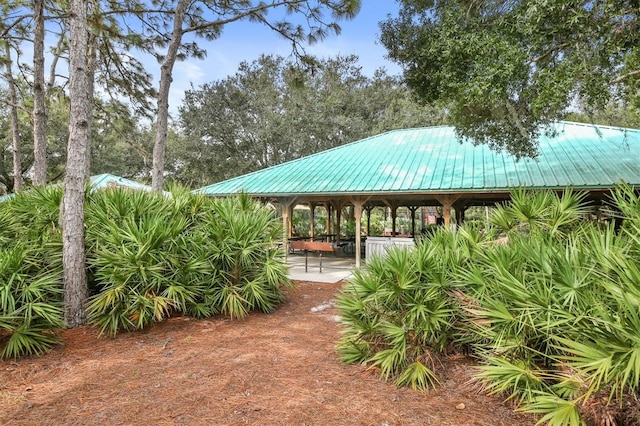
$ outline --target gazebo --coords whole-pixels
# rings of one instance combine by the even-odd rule
[[[635,186],[640,185],[640,130],[566,122],[559,122],[554,125],[552,136],[540,136],[538,158],[517,160],[506,152],[495,152],[485,145],[476,145],[470,140],[461,141],[450,126],[395,130],[204,187],[193,192],[216,196],[227,196],[241,192],[280,205],[285,232],[283,238],[286,244],[290,236],[292,207],[299,204],[310,205],[312,221],[314,208],[322,204],[330,212],[335,212],[339,226],[341,208],[347,205],[353,205],[356,225],[355,247],[356,267],[360,266],[362,213],[376,206],[390,207],[394,236],[396,208],[407,205],[413,216],[418,206],[442,206],[445,227],[451,223],[451,210],[455,210],[457,220],[462,221],[466,208],[476,205],[488,205],[508,199],[511,189],[518,188],[563,190],[569,187],[587,192],[592,202],[599,203],[614,186],[624,181]]]

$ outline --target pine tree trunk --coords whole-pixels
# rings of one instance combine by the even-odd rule
[[[88,93],[94,94],[95,69],[97,62],[97,54],[96,37],[94,33],[90,33],[88,36],[88,50],[87,69]],[[92,100],[89,106],[89,117],[87,133],[89,133],[86,152],[85,175],[88,179],[91,175],[91,130],[92,124],[93,102]],[[92,8],[95,12],[98,6],[95,2]]]
[[[163,190],[164,166],[165,150],[168,127],[168,110],[169,106],[168,101],[170,87],[172,79],[172,73],[175,62],[178,49],[180,47],[183,34],[182,26],[186,10],[192,0],[179,0],[174,17],[174,26],[166,57],[161,66],[161,72],[157,106],[157,115],[156,134],[153,152],[152,181],[152,186],[155,191],[160,192]]]
[[[5,55],[6,65],[6,79],[8,87],[11,116],[12,148],[13,162],[13,192],[21,191],[23,182],[22,175],[21,155],[20,146],[19,127],[17,103],[18,102],[15,84],[12,72],[12,61],[9,43],[6,43],[6,50]]]
[[[89,143],[90,115],[93,93],[88,92],[90,88],[87,71],[87,0],[70,0],[70,41],[69,89],[70,103],[69,136],[67,151],[66,173],[64,183],[63,205],[61,209],[63,230],[63,251],[65,323],[67,327],[76,327],[84,324],[86,319],[85,308],[88,292],[85,264],[84,225],[84,195],[86,151]]]
[[[46,185],[47,159],[46,134],[45,92],[44,67],[44,0],[36,0],[34,3],[34,20],[35,24],[34,33],[34,77],[33,94],[34,98],[33,117],[34,159],[33,184],[36,186]]]

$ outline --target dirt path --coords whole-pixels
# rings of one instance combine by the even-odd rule
[[[242,321],[231,321],[220,318],[201,320],[174,318],[147,331],[123,334],[114,339],[98,338],[95,330],[86,328],[64,331],[64,345],[52,353],[39,358],[0,362],[0,424],[7,425],[302,425],[531,425],[536,422],[530,417],[515,413],[498,399],[482,396],[466,385],[471,373],[468,361],[454,358],[447,363],[448,374],[441,388],[428,394],[402,389],[381,381],[364,367],[344,365],[338,361],[335,346],[340,332],[332,300],[341,285],[302,282],[278,311],[270,315],[255,314]]]

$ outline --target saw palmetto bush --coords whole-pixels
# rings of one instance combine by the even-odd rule
[[[58,341],[57,330],[62,326],[62,283],[61,242],[58,224],[58,207],[62,192],[60,188],[44,188],[18,194],[13,198],[0,204],[0,297],[0,358],[42,354],[49,350]]]
[[[633,191],[619,189],[615,198],[619,199],[624,193],[630,205],[624,212],[629,221],[622,234],[616,234],[614,228],[581,220],[587,207],[582,201],[582,195],[568,191],[563,194],[517,192],[512,203],[498,210],[494,225],[502,226],[509,239],[508,245],[494,247],[480,255],[473,267],[460,273],[461,280],[471,284],[464,290],[473,301],[472,307],[465,310],[465,339],[472,341],[474,352],[484,362],[478,377],[488,391],[518,400],[523,410],[540,414],[542,422],[554,425],[605,424],[640,424],[637,407],[640,375],[639,304],[640,274],[636,274],[638,261],[632,241],[637,240],[640,228],[634,228],[632,211],[639,208]]]
[[[559,359],[564,352],[558,348],[554,335],[574,339],[580,332],[582,317],[593,307],[597,286],[593,278],[593,259],[582,250],[583,243],[578,238],[570,237],[566,240],[512,235],[508,246],[496,246],[481,254],[472,270],[459,272],[462,278],[473,278],[473,285],[466,287],[465,294],[473,301],[464,310],[464,318],[461,322],[464,331],[463,338],[473,349],[472,353],[483,361],[478,377],[489,392],[504,395],[509,399],[514,399],[526,406],[542,395],[559,397],[578,390],[580,384],[567,375],[568,369],[560,366]]]
[[[458,269],[467,267],[484,245],[482,234],[476,230],[462,230],[457,233],[442,231],[426,237],[418,244],[415,250],[397,249],[389,250],[386,256],[369,259],[366,270],[356,270],[354,279],[346,285],[336,301],[344,325],[343,336],[338,345],[342,361],[349,363],[363,363],[379,370],[382,377],[388,380],[394,380],[397,385],[407,385],[424,390],[436,386],[439,381],[437,371],[441,354],[454,344],[455,325],[459,318],[459,299],[453,290],[453,275]]]
[[[443,347],[464,347],[481,362],[476,377],[488,393],[500,395],[517,403],[521,410],[538,414],[541,422],[552,425],[640,425],[640,200],[632,188],[622,185],[611,199],[625,220],[621,229],[584,219],[589,209],[584,194],[567,191],[561,193],[515,190],[511,202],[500,207],[494,212],[491,232],[499,234],[500,238],[463,227],[453,232],[443,231],[419,244],[414,252],[393,252],[385,259],[375,259],[346,286],[338,301],[345,328],[339,347],[343,361],[365,363],[381,370],[383,377],[424,389],[437,385],[438,369],[437,355]]]
[[[0,211],[2,227],[0,227],[0,246],[10,247],[17,241],[23,242],[38,252],[43,251],[43,257],[48,268],[52,268],[56,272],[62,274],[62,245],[59,209],[62,198],[62,188],[58,185],[38,188],[33,188],[17,194],[8,201],[0,204]]]
[[[227,199],[213,200],[190,194],[183,190],[174,190],[171,196],[152,193],[115,190],[92,194],[87,209],[88,264],[93,283],[93,293],[88,306],[89,321],[111,335],[121,330],[139,329],[178,313],[202,317],[220,313],[239,319],[252,310],[272,312],[284,297],[281,286],[290,284],[282,251],[276,243],[281,235],[281,226],[272,211],[244,195]]]
[[[146,192],[132,192],[123,188],[93,193],[87,203],[86,225],[88,253],[88,267],[91,272],[93,293],[88,306],[89,320],[104,332],[114,334],[120,330],[139,329],[168,317],[174,312],[184,312],[186,304],[191,303],[201,296],[203,289],[202,284],[189,278],[189,272],[202,266],[185,251],[184,239],[188,237],[191,224],[178,208],[174,199],[161,194]]]
[[[56,331],[62,326],[62,286],[60,276],[56,271],[49,270],[42,251],[35,249],[26,243],[18,242],[10,248],[1,250],[0,261],[0,358],[18,357],[25,355],[38,355],[46,352],[59,341]]]
[[[63,196],[62,188],[58,186],[32,188],[17,194],[8,201],[1,203],[4,214],[11,218],[9,227],[3,226],[0,234],[10,233],[20,239],[37,243],[45,243],[51,240],[53,236],[60,233],[59,207]]]
[[[289,284],[283,250],[277,245],[283,230],[272,210],[243,195],[221,201],[191,194],[185,188],[173,188],[170,195],[113,188],[105,191],[87,192],[85,214],[85,243],[90,299],[87,306],[89,321],[105,333],[113,335],[122,330],[140,329],[177,313],[201,317],[221,313],[239,319],[252,309],[271,313],[284,298],[283,287]],[[62,251],[59,212],[63,189],[55,186],[27,191],[0,205],[0,345],[0,357],[43,353],[56,341],[55,330],[61,326]]]
[[[550,191],[534,191],[520,188],[511,191],[511,201],[507,204],[499,207],[492,213],[491,222],[497,230],[510,234],[516,232],[527,235],[531,234],[535,237],[561,237],[570,233],[580,224],[583,217],[589,211],[589,207],[584,201],[586,193],[577,192],[566,190],[560,194]]]
[[[254,201],[246,193],[234,197],[212,200],[209,208],[204,209],[190,244],[200,257],[205,259],[213,274],[206,289],[204,299],[194,307],[194,315],[201,312],[222,313],[233,318],[242,318],[251,310],[266,312],[272,312],[284,298],[283,287],[293,285],[287,276],[287,268],[283,250],[278,244],[282,235],[282,225],[271,209]]]

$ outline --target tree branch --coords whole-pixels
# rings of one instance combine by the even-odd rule
[[[11,30],[15,27],[23,20],[28,18],[32,18],[35,16],[33,15],[24,15],[20,17],[19,17],[0,34],[0,38],[5,38]]]
[[[543,59],[548,56],[555,51],[565,48],[565,47],[569,46],[569,43],[563,43],[558,45],[551,48],[542,54],[530,60],[530,63],[535,63]]]
[[[300,0],[293,2],[289,0],[282,0],[277,2],[273,2],[269,4],[262,4],[253,8],[245,10],[245,11],[226,19],[222,19],[191,27],[184,30],[184,33],[186,33],[198,31],[213,27],[214,26],[223,25],[240,20],[249,16],[268,9],[294,3],[304,3],[305,0]]]
[[[640,70],[635,70],[620,76],[612,81],[612,83],[618,83],[623,81],[627,79],[628,78],[638,75],[640,75]]]
[[[518,130],[521,135],[525,140],[529,140],[530,136],[525,129],[522,124],[522,120],[519,115],[511,101],[507,99],[506,102],[506,107],[512,122]]]
[[[0,103],[4,104],[10,107],[14,107],[18,109],[26,114],[30,117],[32,117],[32,111],[26,108],[25,108],[21,105],[11,102],[7,99],[0,99]]]

